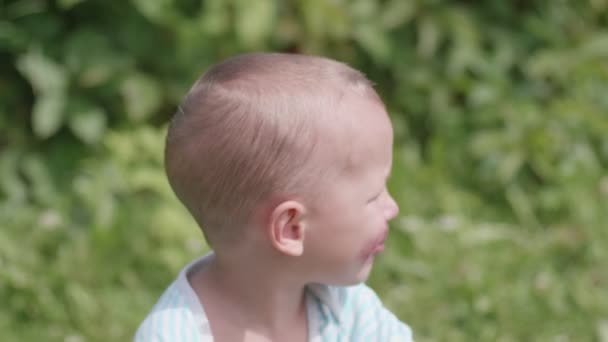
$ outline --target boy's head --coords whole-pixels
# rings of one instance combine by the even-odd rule
[[[263,240],[283,255],[307,256],[301,267],[309,268],[313,281],[335,283],[358,282],[367,276],[370,255],[379,249],[386,235],[386,222],[396,215],[396,206],[386,191],[384,184],[391,166],[392,130],[383,105],[368,81],[361,73],[341,63],[320,57],[285,54],[258,53],[234,57],[211,68],[193,87],[183,101],[169,128],[166,150],[166,170],[172,188],[202,228],[207,240],[216,250],[224,249],[260,228],[266,233]],[[345,250],[336,245],[349,245],[345,249],[356,249],[358,263],[342,274],[314,270],[314,264],[325,263],[331,267],[342,268],[353,251]]]

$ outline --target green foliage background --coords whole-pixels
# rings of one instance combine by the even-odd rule
[[[501,1],[411,0],[253,0],[125,0],[2,0],[0,8],[0,341],[90,341],[129,340],[139,322],[185,262],[207,251],[200,232],[170,192],[161,167],[165,124],[192,82],[211,64],[236,53],[258,50],[301,52],[331,56],[364,71],[375,83],[390,110],[396,129],[395,166],[390,186],[402,209],[394,224],[388,250],[378,262],[370,282],[389,307],[412,326],[419,341],[608,341],[608,0]]]

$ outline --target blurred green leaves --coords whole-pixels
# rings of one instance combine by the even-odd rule
[[[386,103],[395,127],[394,171],[389,188],[401,206],[401,217],[394,222],[388,251],[379,261],[371,282],[390,307],[414,328],[417,341],[506,341],[605,340],[608,306],[606,270],[608,266],[608,67],[607,1],[521,1],[512,2],[317,0],[306,1],[180,0],[139,0],[124,2],[80,0],[13,0],[0,3],[0,302],[6,304],[0,314],[0,340],[126,340],[163,289],[188,260],[206,250],[199,232],[166,183],[162,162],[165,124],[190,86],[209,65],[234,54],[256,50],[284,51],[319,54],[340,59],[367,73]]]
[[[63,124],[65,115],[66,95],[68,83],[68,78],[65,70],[59,65],[45,56],[39,51],[30,51],[26,54],[21,56],[17,61],[17,67],[28,80],[33,88],[37,98],[32,110],[32,126],[35,134],[40,137],[45,138],[55,134]]]
[[[235,27],[236,35],[245,48],[250,49],[263,49],[264,43],[270,36],[276,24],[277,10],[278,2],[273,0],[261,0],[257,1],[237,0],[234,1],[235,11]]]
[[[28,80],[36,92],[40,94],[65,91],[68,83],[67,75],[64,69],[59,65],[44,55],[39,51],[29,51],[28,53],[20,57],[17,62],[17,67]]]
[[[65,42],[65,47],[63,51],[63,57],[66,64],[78,85],[83,88],[87,88],[101,86],[123,72],[128,71],[133,61],[122,52],[117,50],[109,38],[105,33],[96,31],[92,29],[82,28],[84,29],[75,31],[68,36]]]
[[[129,118],[135,121],[142,121],[148,116],[156,112],[163,101],[161,89],[161,86],[151,77],[139,73],[137,74],[133,74],[123,80],[121,87],[121,92],[124,99],[126,111],[127,111]]]
[[[85,102],[75,102],[70,109],[69,127],[75,136],[85,143],[90,144],[94,144],[101,140],[107,124],[107,116],[104,110],[100,108]]]

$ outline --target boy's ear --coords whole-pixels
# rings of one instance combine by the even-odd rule
[[[303,219],[305,215],[305,207],[299,202],[291,200],[282,202],[273,209],[270,217],[269,234],[270,240],[273,246],[281,253],[291,256],[301,256],[303,252],[303,248],[306,228]]]

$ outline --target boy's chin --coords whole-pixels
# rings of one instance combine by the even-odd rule
[[[362,283],[366,281],[369,277],[372,270],[373,264],[373,258],[371,258],[366,262],[365,262],[357,276],[357,279],[356,284]]]
[[[361,265],[359,269],[351,273],[352,274],[345,275],[339,278],[332,277],[324,284],[335,286],[354,286],[366,282],[372,270],[373,262],[369,261]]]

